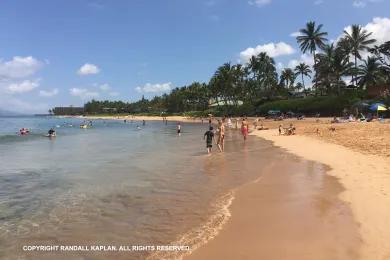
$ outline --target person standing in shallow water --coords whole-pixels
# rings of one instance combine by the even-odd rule
[[[213,128],[214,127],[210,126],[208,131],[204,133],[204,139],[206,139],[206,143],[207,153],[210,154],[211,154],[212,150],[212,142],[214,138]]]
[[[241,126],[241,131],[244,138],[244,141],[246,141],[249,130],[248,123],[246,119],[247,118],[243,118]]]
[[[181,135],[181,126],[180,121],[177,125],[177,133],[180,137]]]
[[[218,120],[218,139],[217,144],[220,151],[223,152],[224,150],[224,142],[225,132],[225,128],[223,122],[220,120]]]

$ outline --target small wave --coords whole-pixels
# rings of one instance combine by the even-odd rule
[[[43,137],[44,134],[35,133],[31,133],[27,135],[23,135],[23,136],[16,133],[15,134],[1,135],[0,136],[0,144],[5,143],[15,142],[19,142],[36,139],[40,137]]]
[[[229,209],[234,199],[234,191],[232,191],[219,198],[214,204],[215,212],[204,224],[191,230],[187,233],[182,236],[177,240],[170,245],[187,246],[191,247],[189,251],[158,251],[153,253],[147,258],[148,260],[163,259],[173,259],[177,260],[181,259],[185,256],[190,254],[198,248],[205,244],[209,241],[216,237],[223,227],[227,222],[231,216],[230,210]]]

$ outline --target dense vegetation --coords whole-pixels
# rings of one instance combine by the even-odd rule
[[[142,113],[159,114],[163,112],[168,114],[185,113],[189,115],[216,114],[246,114],[265,113],[270,109],[279,109],[286,112],[291,111],[307,113],[322,112],[326,114],[337,114],[357,101],[366,98],[368,88],[390,86],[390,42],[377,45],[371,34],[358,25],[353,25],[349,31],[344,31],[343,37],[336,42],[330,44],[327,38],[327,32],[323,31],[323,26],[309,21],[301,31],[297,41],[302,52],[313,56],[313,66],[303,63],[299,64],[294,68],[285,68],[278,75],[274,59],[264,52],[252,57],[247,64],[236,64],[226,63],[218,68],[208,83],[201,83],[195,82],[188,86],[173,89],[170,93],[155,97],[149,100],[143,98],[136,102],[130,103],[93,100],[85,104],[85,113]],[[383,102],[390,103],[390,93],[388,88],[376,97]],[[305,79],[312,80],[309,88]]]

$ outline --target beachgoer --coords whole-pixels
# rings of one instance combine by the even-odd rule
[[[180,137],[181,135],[181,126],[180,121],[177,125],[177,133]]]
[[[253,122],[254,129],[256,130],[257,128],[258,122],[258,118],[256,118]]]
[[[244,138],[244,141],[246,141],[249,129],[248,128],[248,124],[245,118],[242,121],[241,128],[241,132]]]
[[[239,120],[237,117],[235,120],[235,129],[238,129],[239,121]]]
[[[206,146],[208,154],[210,154],[212,150],[212,142],[214,138],[213,128],[214,127],[210,126],[208,131],[204,133],[204,139],[206,139]]]
[[[295,131],[296,129],[293,125],[292,123],[291,123],[288,129],[288,135],[295,135]]]
[[[51,137],[56,135],[56,133],[54,129],[52,127],[48,132],[48,136]]]
[[[144,120],[143,119],[143,124],[141,125],[145,126],[146,125],[146,121]]]
[[[29,132],[30,131],[26,128],[21,128],[19,131],[20,135],[27,135]]]
[[[223,152],[224,150],[224,142],[225,132],[225,128],[223,122],[220,120],[218,120],[218,139],[217,144],[220,151]]]
[[[282,125],[279,125],[279,135],[283,134],[282,133]]]
[[[232,121],[230,117],[228,119],[228,123],[227,123],[229,128],[232,128]]]

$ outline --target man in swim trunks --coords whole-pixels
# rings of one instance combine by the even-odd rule
[[[218,139],[217,144],[220,151],[223,152],[224,150],[224,142],[225,132],[225,128],[223,122],[220,120],[218,120]]]
[[[209,128],[209,131],[205,132],[204,137],[205,140],[206,138],[206,146],[208,154],[211,154],[212,146],[212,142],[214,137],[213,128],[211,125]]]

